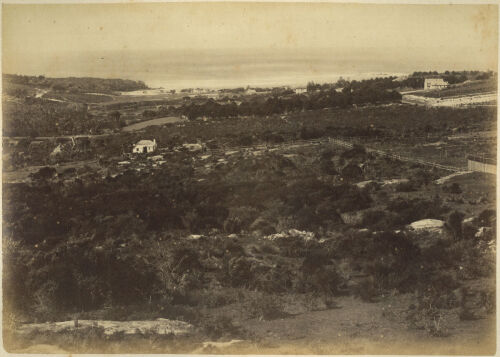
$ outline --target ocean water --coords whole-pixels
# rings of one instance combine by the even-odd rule
[[[143,81],[152,88],[178,89],[187,88],[223,88],[289,85],[294,87],[305,86],[310,80],[320,83],[337,81],[341,76],[345,79],[357,80],[366,78],[407,74],[402,69],[400,63],[389,60],[373,60],[378,57],[365,51],[349,51],[348,56],[341,51],[313,50],[262,50],[258,51],[240,50],[168,50],[148,52],[128,51],[114,51],[59,54],[54,57],[39,55],[36,61],[28,61],[19,65],[24,69],[22,74],[43,75],[54,77],[64,77],[73,76],[82,77],[123,78]]]

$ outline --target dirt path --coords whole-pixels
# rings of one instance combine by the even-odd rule
[[[443,337],[432,336],[424,330],[412,328],[404,316],[412,299],[411,294],[382,297],[379,301],[371,303],[350,296],[338,297],[334,308],[315,311],[298,310],[288,317],[268,321],[257,319],[243,319],[238,322],[244,335],[236,338],[226,337],[220,340],[208,340],[183,322],[175,322],[181,327],[179,335],[162,338],[158,335],[153,337],[148,333],[144,335],[144,327],[154,323],[157,333],[162,331],[155,326],[162,322],[173,323],[167,320],[124,322],[110,322],[100,321],[99,326],[112,328],[112,332],[117,332],[116,326],[122,324],[127,337],[102,341],[94,341],[92,345],[86,345],[83,340],[81,346],[96,354],[99,350],[117,353],[130,352],[129,348],[133,348],[134,353],[194,353],[227,354],[419,354],[468,355],[493,354],[495,350],[495,314],[479,314],[479,319],[460,321],[456,310],[446,310],[442,326],[444,332]],[[14,351],[21,352],[39,353],[47,350],[83,352],[76,346],[67,345],[67,333],[58,339],[46,340],[36,340],[28,344],[21,345]],[[57,324],[40,324],[46,327],[58,327]],[[190,336],[182,336],[188,330],[195,333]],[[65,323],[59,323],[59,328],[66,328]],[[104,344],[95,350],[97,342]],[[82,325],[89,322],[81,320]],[[73,320],[68,325],[73,326]]]
[[[472,171],[463,171],[461,172],[457,172],[440,178],[435,181],[437,185],[438,184],[442,184],[446,182],[452,178],[458,176],[464,175],[472,173]]]
[[[494,331],[492,327],[494,317],[472,321],[460,321],[450,315],[446,328],[449,332],[449,337],[432,337],[422,330],[410,329],[401,314],[406,307],[407,302],[405,297],[395,299],[389,298],[383,302],[367,303],[352,297],[344,297],[336,300],[339,307],[334,309],[309,312],[288,318],[270,321],[251,320],[245,326],[260,342],[253,345],[239,346],[239,353],[281,353],[348,354],[387,353],[408,354],[412,353],[425,354],[452,354],[494,352]]]

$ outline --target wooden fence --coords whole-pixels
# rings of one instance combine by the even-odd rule
[[[355,144],[351,141],[343,139],[328,137],[330,138],[323,138],[307,140],[298,140],[290,143],[274,144],[268,144],[248,146],[241,146],[237,149],[260,150],[265,150],[274,151],[289,148],[328,143],[347,148],[353,148]],[[367,152],[405,162],[408,162],[437,168],[448,171],[457,172],[466,170],[466,168],[457,167],[448,165],[444,165],[426,160],[401,155],[367,147],[363,145],[363,146]],[[225,149],[215,149],[209,150],[214,154],[224,155],[224,153],[232,150],[229,147]]]
[[[491,164],[478,161],[473,161],[475,160],[468,159],[468,170],[471,171],[483,172],[485,173],[496,174],[497,170],[496,165]]]
[[[381,150],[373,149],[365,147],[365,150],[368,152],[374,153],[381,156],[387,157],[404,162],[408,162],[434,167],[445,170],[455,172],[463,171],[464,169],[462,168],[446,165],[439,164],[434,162],[427,161],[422,159],[409,157],[397,154],[386,152]],[[330,142],[335,144],[341,146],[348,148],[353,148],[354,144],[340,139],[334,138],[330,138]]]

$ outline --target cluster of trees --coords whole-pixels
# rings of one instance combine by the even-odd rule
[[[474,70],[470,71],[464,70],[462,71],[446,70],[442,72],[441,73],[437,71],[417,71],[413,72],[412,76],[416,77],[419,76],[430,76],[442,74],[447,75],[456,75],[477,76],[486,75],[491,76],[493,75],[493,71],[484,71]]]
[[[413,77],[417,77],[430,76],[437,75],[440,73],[437,71],[416,71],[412,74]],[[447,72],[449,72],[448,70]]]
[[[107,93],[117,91],[130,91],[146,89],[148,88],[145,83],[141,81],[137,81],[121,79],[113,79],[91,78],[87,77],[79,78],[74,77],[62,78],[51,78],[43,76],[30,76],[10,74],[4,74],[3,77],[4,83],[11,83],[46,88],[56,91],[66,91],[74,93],[96,92],[101,93]]]
[[[263,100],[244,101],[238,105],[234,102],[226,104],[220,104],[213,100],[209,100],[202,104],[194,104],[184,105],[178,109],[179,113],[186,116],[190,119],[195,119],[199,117],[222,118],[253,115],[267,115],[280,114],[298,111],[331,108],[345,108],[354,104],[358,105],[372,103],[395,102],[401,100],[401,95],[395,91],[389,91],[368,85],[354,89],[347,86],[341,93],[333,89],[311,93],[309,96],[305,95],[295,95],[283,97],[274,96]]]
[[[274,87],[270,88],[251,87],[247,86],[246,88],[242,87],[232,88],[228,88],[218,89],[219,93],[223,93],[242,94],[249,90],[255,91],[257,93],[270,92],[274,95],[281,95],[292,94],[295,92],[287,86]]]
[[[307,90],[309,92],[314,92],[320,90],[324,90],[344,88],[348,87],[354,89],[392,90],[406,87],[418,89],[423,87],[425,77],[424,72],[416,72],[407,78],[399,80],[395,76],[369,79],[357,81],[356,80],[350,81],[341,78],[335,83],[316,84],[313,82],[308,83]]]
[[[491,78],[495,73],[492,71],[451,71],[447,70],[440,73],[437,71],[416,71],[408,78],[413,80],[420,79],[423,86],[423,79],[430,76],[438,76],[442,78],[450,84],[454,84],[461,83],[467,80],[483,80]]]
[[[3,102],[3,130],[4,136],[29,136],[33,137],[42,136],[53,136],[77,134],[99,134],[102,130],[117,128],[123,125],[116,117],[112,116],[101,118],[96,117],[87,111],[87,106],[83,104],[72,103],[56,102],[38,98],[33,98],[21,103],[6,101]]]
[[[320,84],[312,81],[308,83],[306,88],[307,92],[324,91],[328,91],[332,89],[342,89],[348,87],[354,90],[368,89],[385,90],[395,89],[395,88],[399,87],[399,82],[394,80],[398,77],[392,76],[387,77],[378,77],[369,79],[359,80],[355,80],[349,81],[341,77],[334,83],[326,83]]]
[[[30,91],[26,88],[15,86],[4,86],[3,88],[3,92],[4,94],[19,98],[23,98],[27,97],[30,93]]]
[[[453,84],[462,83],[466,81],[467,80],[467,76],[463,75],[464,74],[458,75],[448,74],[450,75],[444,75],[443,77],[444,81],[448,82],[449,84]]]
[[[369,88],[375,90],[393,90],[397,88],[423,88],[424,82],[426,77],[434,76],[438,76],[442,78],[450,84],[454,84],[461,83],[469,79],[488,79],[493,76],[493,72],[467,71],[458,72],[454,71],[447,71],[440,73],[436,71],[422,72],[415,72],[407,78],[399,80],[396,80],[397,77],[387,77],[370,79],[358,81],[354,80],[350,81],[340,78],[336,83],[326,83],[320,84],[312,82],[308,82],[307,89],[308,93],[313,93],[317,91],[327,91],[333,89],[345,88],[348,87],[352,89],[359,89],[361,90]]]

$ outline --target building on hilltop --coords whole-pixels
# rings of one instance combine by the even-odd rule
[[[442,78],[425,78],[424,83],[424,89],[427,90],[436,89],[440,89],[447,88],[448,84],[449,83],[445,82]]]
[[[155,139],[152,140],[154,141],[148,140],[141,140],[137,143],[134,146],[132,152],[135,153],[148,153],[153,152],[157,149],[157,144]]]

